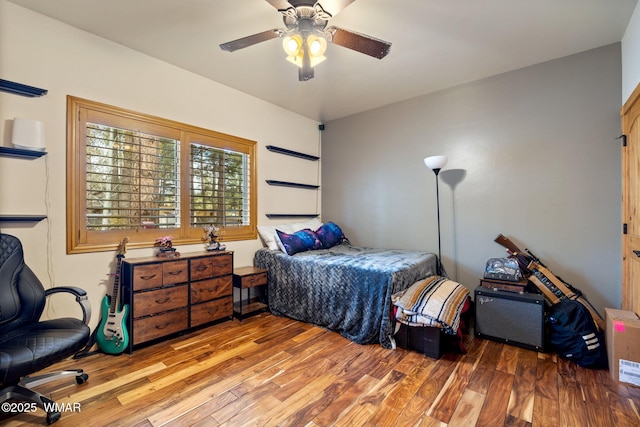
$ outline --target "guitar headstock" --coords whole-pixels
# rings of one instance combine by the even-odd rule
[[[520,254],[523,253],[512,241],[500,233],[495,239],[494,242],[495,242],[506,248],[510,255]]]
[[[124,237],[122,241],[119,244],[117,250],[117,256],[124,256],[124,255],[126,252],[126,247],[129,241],[129,239],[128,237]]]

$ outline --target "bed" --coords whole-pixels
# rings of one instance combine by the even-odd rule
[[[342,240],[328,249],[321,248],[289,254],[285,251],[266,247],[258,250],[254,256],[254,266],[268,269],[268,303],[272,313],[317,325],[337,332],[355,343],[364,344],[380,343],[385,348],[393,348],[394,322],[392,318],[392,296],[408,288],[419,280],[436,274],[437,257],[433,253],[392,249],[379,249],[358,247]]]

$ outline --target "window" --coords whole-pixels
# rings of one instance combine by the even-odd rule
[[[214,225],[221,228],[224,240],[256,239],[256,213],[255,142],[248,140],[68,96],[67,195],[67,248],[69,253],[111,250],[126,236],[133,247],[152,246],[157,238],[171,235],[175,244],[191,244],[200,242],[206,226]]]

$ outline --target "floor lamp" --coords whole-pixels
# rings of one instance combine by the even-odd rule
[[[440,221],[439,194],[439,187],[438,183],[439,181],[438,176],[441,169],[446,164],[447,160],[447,156],[441,155],[431,156],[424,159],[425,165],[429,168],[435,173],[436,179],[436,190],[437,212],[438,241],[438,255],[437,274],[442,276],[441,238]]]

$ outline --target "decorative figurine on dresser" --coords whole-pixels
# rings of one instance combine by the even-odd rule
[[[154,246],[156,249],[156,256],[161,257],[167,258],[171,258],[178,257],[180,254],[172,244],[172,236],[167,236],[160,238],[156,239]]]
[[[149,344],[226,319],[230,320],[233,316],[233,252],[218,250],[185,253],[172,257],[160,257],[128,258],[122,262],[123,272],[122,285],[125,302],[130,307],[129,326],[130,337],[128,349],[130,354],[138,346]]]
[[[207,251],[226,250],[226,245],[218,241],[219,237],[224,232],[220,232],[219,228],[213,225],[204,227],[205,234],[202,238],[203,241],[206,242],[205,248]]]

